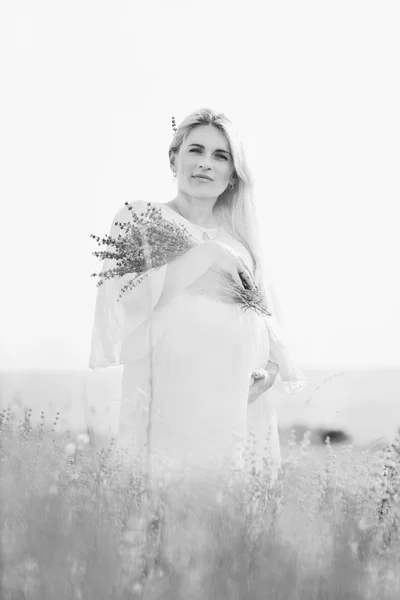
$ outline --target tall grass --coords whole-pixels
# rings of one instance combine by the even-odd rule
[[[306,433],[302,440],[296,440],[293,431],[283,452],[283,463],[277,481],[271,486],[268,463],[261,474],[251,468],[253,458],[250,444],[244,469],[223,480],[194,485],[165,471],[149,501],[146,473],[147,457],[137,453],[129,463],[123,450],[116,450],[113,439],[101,450],[96,450],[90,436],[57,433],[57,419],[48,425],[43,412],[39,424],[32,426],[30,411],[22,423],[13,423],[9,409],[2,412],[0,441],[1,479],[2,599],[126,599],[130,598],[163,599],[305,599],[398,599],[400,590],[400,560],[398,491],[400,487],[397,463],[399,440],[389,448],[358,452],[350,445],[336,452],[328,440],[321,456],[317,456]]]

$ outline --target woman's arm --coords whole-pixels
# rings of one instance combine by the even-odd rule
[[[154,310],[164,307],[174,296],[178,295],[211,268],[214,260],[213,245],[210,241],[193,247],[178,258],[165,265],[165,275],[163,279],[161,295],[158,301],[154,306]],[[152,285],[151,279],[156,273],[150,273],[150,277],[145,278],[140,284],[141,290],[141,294],[133,294],[128,291],[122,294],[121,302],[125,311],[129,314],[134,314],[137,312],[139,303],[141,305],[144,297],[151,293]]]
[[[171,300],[174,296],[178,295],[211,268],[214,262],[213,249],[213,244],[207,242],[196,246],[177,259],[168,264],[167,266],[163,289],[159,301],[155,308],[161,308]]]
[[[195,246],[178,258],[159,269],[153,269],[150,273],[140,284],[140,293],[131,294],[126,292],[123,303],[125,311],[130,314],[134,314],[145,302],[148,306],[148,299],[155,296],[152,292],[154,282],[157,281],[156,286],[158,290],[158,300],[152,301],[152,309],[156,310],[164,307],[174,297],[178,295],[214,266],[231,275],[233,281],[244,289],[242,278],[246,281],[249,289],[255,286],[253,277],[244,261],[239,255],[226,245],[215,241],[209,241]]]
[[[184,255],[167,265],[163,289],[159,300],[155,308],[159,308],[170,301],[172,297],[179,294],[199,278],[212,267],[216,265],[222,270],[230,274],[233,280],[239,285],[244,287],[239,272],[247,284],[249,288],[254,288],[255,284],[253,277],[249,271],[247,266],[241,257],[226,245],[213,240],[198,245],[187,252]]]

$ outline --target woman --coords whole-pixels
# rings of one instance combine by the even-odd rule
[[[174,199],[165,203],[150,203],[161,208],[164,218],[182,224],[199,243],[179,258],[159,268],[150,269],[147,278],[131,291],[125,292],[119,304],[116,299],[124,282],[118,279],[107,280],[99,287],[89,367],[93,369],[123,364],[122,402],[118,440],[118,446],[132,447],[133,437],[140,448],[144,448],[149,436],[153,470],[166,464],[179,471],[189,462],[197,473],[215,472],[243,462],[243,449],[252,428],[255,436],[257,465],[261,468],[264,457],[268,459],[275,474],[281,462],[276,416],[267,394],[278,372],[287,393],[299,391],[307,384],[304,375],[292,362],[282,339],[275,313],[276,303],[264,277],[253,195],[253,183],[240,140],[227,117],[208,108],[191,113],[177,128],[169,149],[170,166],[177,180],[178,192]],[[273,317],[261,315],[252,310],[245,311],[236,303],[222,300],[215,285],[215,274],[222,271],[229,273],[238,285],[259,288],[265,295]],[[125,205],[115,216],[110,234],[116,238],[119,232],[114,222],[130,221],[130,213]],[[131,205],[137,214],[146,211],[146,202],[135,202]],[[104,260],[104,270],[113,267],[111,260]]]

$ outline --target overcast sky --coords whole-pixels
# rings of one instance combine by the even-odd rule
[[[400,366],[400,309],[399,256],[400,157],[399,4],[395,1],[275,2],[193,1],[143,2],[84,0],[64,2],[4,2],[0,10],[0,229],[2,256],[0,330],[0,369],[67,369],[88,367],[97,282],[89,275],[100,266],[92,252],[98,249],[90,235],[108,233],[114,214],[126,201],[143,200],[171,201],[177,190],[168,164],[168,145],[172,137],[171,116],[179,123],[190,111],[206,105],[227,113],[242,134],[256,184],[261,228],[289,333],[299,362],[306,367]]]

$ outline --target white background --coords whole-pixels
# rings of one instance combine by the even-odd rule
[[[168,145],[172,137],[171,116],[179,123],[190,111],[207,105],[226,113],[241,131],[255,178],[261,228],[293,347],[302,366],[400,366],[399,206],[400,107],[400,11],[398,1],[308,1],[296,2],[179,0],[137,2],[86,0],[19,2],[3,1],[0,10],[0,223],[1,257],[0,367],[4,369],[87,369],[97,281],[89,276],[101,263],[90,253],[99,249],[89,234],[107,234],[115,213],[125,201],[144,200],[170,201],[176,194],[168,161]]]

